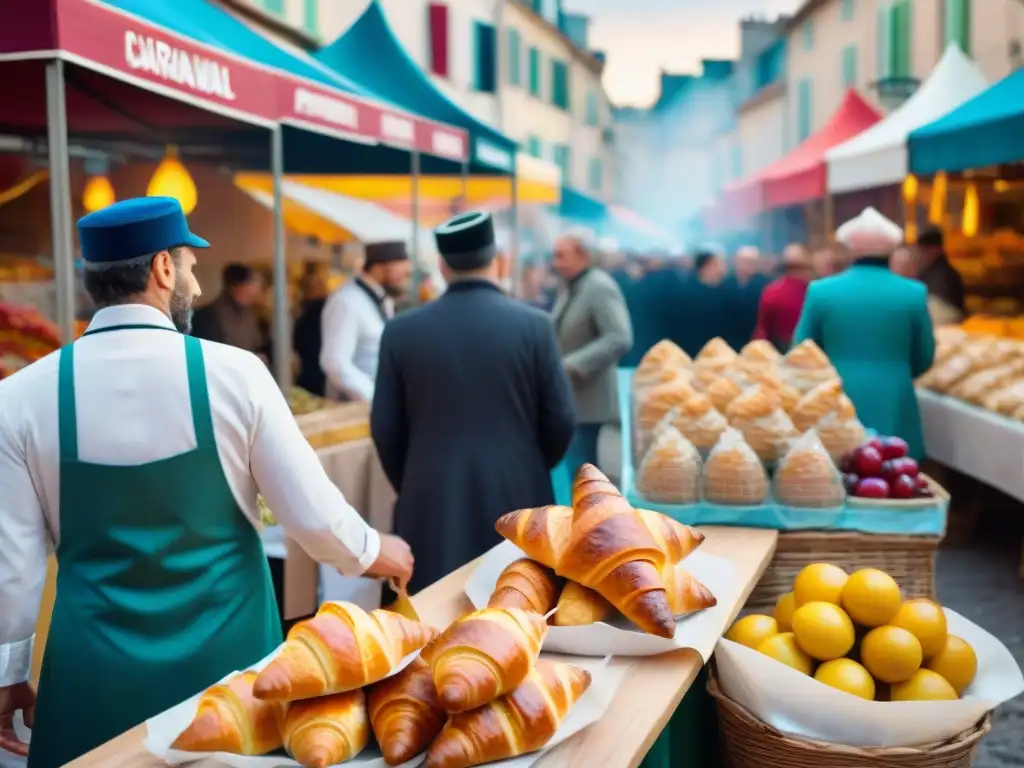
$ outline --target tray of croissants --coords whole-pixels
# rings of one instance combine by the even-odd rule
[[[352,766],[454,768],[491,764],[505,768],[527,768],[549,749],[600,719],[609,705],[625,670],[608,666],[609,659],[540,656],[547,625],[543,615],[517,608],[495,608],[475,611],[456,620],[444,632],[387,610],[367,611],[349,602],[326,602],[313,618],[293,626],[282,647],[252,667],[235,672],[203,692],[147,722],[146,749],[171,765],[194,763],[252,768]]]
[[[510,512],[499,519],[495,529],[506,540],[485,554],[467,580],[464,590],[475,607],[509,607],[529,610],[546,616],[549,626],[543,641],[547,651],[585,656],[648,656],[691,647],[707,660],[726,627],[740,589],[731,561],[697,551],[705,536],[659,512],[635,508],[597,467],[584,463],[574,477],[571,506],[547,506]]]

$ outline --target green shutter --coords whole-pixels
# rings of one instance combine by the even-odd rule
[[[843,0],[842,7],[842,19],[845,21],[850,21],[854,19],[855,13],[855,0]]]
[[[800,143],[807,138],[811,133],[812,121],[812,84],[810,79],[804,78],[799,81],[798,88],[798,105],[797,126],[798,134],[797,139]]]
[[[540,97],[542,88],[541,83],[541,55],[539,50],[535,47],[531,47],[528,54],[529,62],[529,92],[531,96]]]
[[[508,57],[507,56],[508,76],[508,84],[511,86],[519,86],[522,84],[521,71],[521,38],[518,30],[514,28],[508,28],[507,33]]]
[[[841,58],[841,65],[842,69],[841,78],[843,87],[846,88],[854,87],[857,82],[857,49],[855,45],[850,45],[843,48]]]
[[[571,186],[571,151],[569,146],[560,144],[554,146],[553,157],[555,163],[560,169],[562,176],[562,184],[566,186]]]
[[[912,70],[911,47],[911,5],[909,0],[898,0],[889,7],[889,45],[890,77],[902,78],[909,77]]]
[[[304,0],[304,28],[312,35],[317,36],[319,33],[318,0]]]
[[[812,21],[807,21],[804,25],[802,31],[803,47],[805,51],[812,51],[814,44],[814,26]]]
[[[551,98],[551,103],[555,106],[564,110],[568,110],[570,98],[569,94],[568,71],[568,66],[566,62],[555,59],[551,60],[551,79],[552,83]]]
[[[495,29],[492,25],[474,20],[475,62],[474,75],[474,88],[479,92],[494,93],[496,89],[496,48]]]
[[[283,15],[285,11],[285,5],[284,0],[262,0],[262,4],[266,10],[272,13]]]
[[[540,158],[542,153],[541,142],[538,136],[530,135],[527,139],[526,145],[527,149],[527,154],[536,158]]]
[[[971,47],[971,0],[945,0],[945,41],[947,45],[952,42],[957,44],[966,54],[970,55]]]
[[[586,102],[586,111],[585,118],[587,126],[598,126],[600,122],[598,94],[592,90],[587,93]]]
[[[890,37],[891,17],[889,5],[883,5],[879,8],[876,29],[876,80],[883,80],[889,77],[892,73],[893,64],[891,59],[892,47]]]

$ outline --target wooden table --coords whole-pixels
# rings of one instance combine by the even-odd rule
[[[635,768],[642,760],[695,679],[703,664],[699,655],[690,649],[654,657],[614,659],[611,664],[628,667],[611,705],[602,720],[552,750],[536,763],[537,768]],[[732,560],[741,583],[738,601],[731,608],[733,618],[739,612],[773,555],[778,533],[772,530],[714,527],[702,528],[707,538],[702,550]],[[470,563],[414,597],[413,602],[422,620],[438,627],[443,627],[473,608],[463,593],[463,586],[475,563]],[[165,764],[144,749],[145,726],[141,725],[68,765],[74,768],[161,768]]]

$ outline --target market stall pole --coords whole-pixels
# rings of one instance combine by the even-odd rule
[[[75,282],[73,243],[71,228],[71,206],[65,74],[63,60],[57,59],[46,63],[46,101],[50,197],[51,207],[52,243],[51,249],[57,300],[56,305],[58,325],[63,343],[71,343],[75,337]]]
[[[627,668],[622,682],[610,706],[600,721],[554,748],[534,763],[534,768],[594,768],[637,768],[696,679],[705,662],[693,650],[682,650],[663,655],[637,658],[617,657],[610,662],[613,667]],[[735,568],[738,588],[734,602],[729,606],[730,622],[736,616],[773,555],[777,537],[776,531],[757,529],[711,527],[700,530],[706,537],[702,551],[730,560]],[[411,599],[422,621],[432,626],[446,626],[473,609],[463,591],[467,580],[477,564],[474,560]],[[140,725],[70,764],[69,768],[161,768],[166,764],[146,751],[146,725]]]
[[[286,237],[282,191],[284,156],[282,127],[276,124],[271,132],[271,167],[273,183],[274,252],[273,269],[273,291],[274,299],[272,341],[274,374],[280,388],[287,394],[292,384],[292,361],[287,267],[286,256]]]

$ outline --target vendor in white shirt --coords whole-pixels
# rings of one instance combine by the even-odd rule
[[[349,575],[370,574],[408,580],[413,561],[406,542],[370,529],[327,477],[265,365],[250,352],[188,336],[193,302],[200,292],[193,270],[195,250],[209,245],[190,232],[179,203],[169,197],[123,200],[78,222],[86,288],[99,308],[84,337],[0,383],[0,748],[25,754],[9,725],[19,708],[33,729],[29,767],[59,767],[235,671],[259,661],[281,642],[281,625],[259,530],[258,491],[289,535],[317,560]],[[41,675],[38,707],[27,679],[49,548],[54,548],[58,564],[57,590]]]
[[[325,305],[322,317],[322,347],[319,361],[326,378],[328,395],[336,399],[372,401],[378,362],[380,340],[385,324],[394,314],[394,300],[407,290],[412,267],[404,241],[365,244],[365,264],[361,274],[331,295]]]

